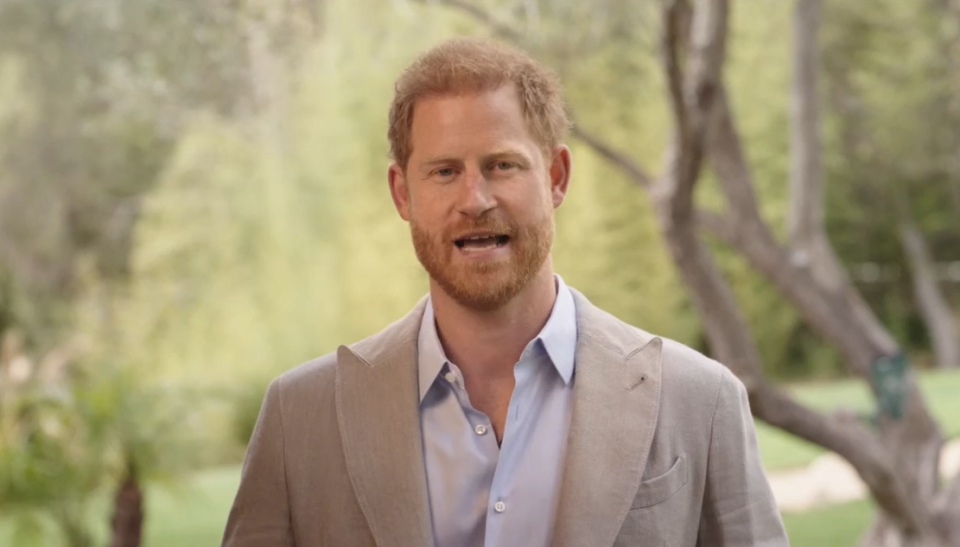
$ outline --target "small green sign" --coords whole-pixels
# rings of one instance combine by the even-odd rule
[[[909,383],[907,374],[908,364],[906,357],[902,352],[894,355],[878,357],[870,365],[871,379],[877,396],[879,417],[895,420],[899,420],[903,416],[909,389]]]

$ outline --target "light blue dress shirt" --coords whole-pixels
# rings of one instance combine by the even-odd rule
[[[418,339],[420,402],[423,448],[433,529],[436,547],[550,547],[561,483],[571,413],[577,334],[575,305],[573,295],[560,277],[556,275],[557,297],[550,317],[538,336],[527,345],[514,369],[515,387],[510,400],[502,444],[499,448],[489,417],[472,407],[459,368],[447,359],[437,333],[432,302],[426,306]]]

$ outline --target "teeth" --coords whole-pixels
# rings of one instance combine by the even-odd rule
[[[461,238],[455,241],[456,247],[463,249],[467,248],[466,244],[469,243],[471,248],[491,247],[489,246],[498,247],[505,245],[508,236],[500,235],[484,235],[480,236],[472,236]]]

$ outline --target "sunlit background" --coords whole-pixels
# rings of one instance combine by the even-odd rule
[[[240,464],[268,381],[289,367],[374,333],[407,312],[426,291],[426,279],[387,191],[386,116],[395,77],[417,54],[447,37],[519,35],[520,44],[561,75],[577,126],[600,137],[654,175],[660,172],[672,122],[660,58],[660,2],[655,0],[0,0],[0,546],[107,546],[114,534],[111,519],[143,494],[143,546],[169,547],[217,546],[239,478]],[[821,107],[825,223],[828,236],[854,284],[921,374],[927,401],[948,437],[960,437],[960,356],[931,334],[937,329],[960,345],[960,4],[950,0],[823,0],[818,90]],[[698,316],[662,238],[649,194],[581,139],[571,138],[575,166],[570,194],[559,213],[554,263],[561,276],[603,308],[638,326],[710,353]],[[733,1],[725,78],[764,218],[779,236],[786,237],[790,172],[791,0]],[[873,408],[865,383],[847,377],[843,360],[734,249],[706,236],[761,353],[765,373],[820,410]],[[870,522],[874,507],[863,492],[784,508],[789,534],[797,547],[853,545]],[[768,472],[779,477],[830,467],[824,450],[760,424],[761,448]],[[712,173],[705,171],[696,202],[710,210],[724,203]],[[906,227],[912,227],[923,253],[906,253]]]

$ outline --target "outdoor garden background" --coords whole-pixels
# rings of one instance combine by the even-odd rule
[[[731,0],[723,33],[725,59],[718,75],[737,141],[710,132],[710,116],[676,99],[700,77],[672,78],[698,62],[697,21],[711,1],[641,0],[0,0],[0,546],[134,546],[141,526],[145,547],[217,546],[238,481],[240,465],[268,381],[286,369],[376,332],[409,310],[426,291],[426,280],[386,187],[386,117],[396,75],[419,53],[447,37],[488,36],[519,44],[560,74],[577,128],[570,137],[575,169],[568,199],[559,211],[554,265],[567,282],[620,318],[724,360],[724,327],[754,356],[730,367],[818,411],[805,440],[758,420],[761,454],[778,494],[793,546],[854,546],[876,519],[877,506],[848,463],[816,444],[818,426],[854,420],[883,440],[885,394],[836,329],[814,304],[836,289],[836,303],[860,298],[877,321],[838,314],[842,327],[902,353],[945,440],[960,438],[960,6],[958,0]],[[791,260],[767,259],[748,244],[757,231],[734,226],[753,210]],[[724,182],[724,144],[736,141],[755,207]],[[684,262],[678,227],[689,227],[717,272]],[[960,453],[947,441],[941,462],[946,500],[960,466]],[[738,324],[710,314],[726,286]],[[758,391],[764,421],[796,424]],[[819,275],[816,256],[827,246],[839,270]],[[812,274],[796,282],[778,267],[802,270],[812,263]],[[674,200],[689,190],[698,214]],[[846,432],[822,434],[826,445]]]

